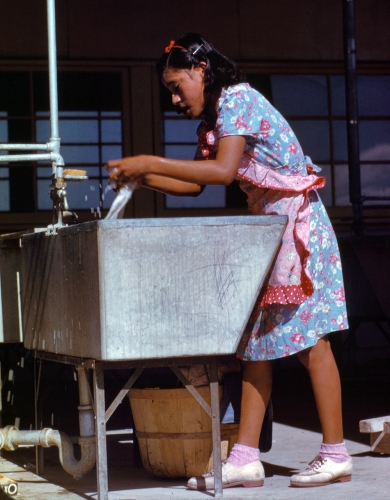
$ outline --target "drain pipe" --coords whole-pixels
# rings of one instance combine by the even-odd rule
[[[80,479],[91,470],[95,464],[96,450],[94,430],[94,415],[91,396],[85,369],[82,367],[75,367],[78,371],[79,395],[80,401],[79,412],[80,435],[78,442],[81,448],[81,457],[78,461],[74,456],[74,450],[73,445],[70,439],[65,433],[48,428],[34,431],[23,431],[19,430],[14,426],[8,426],[0,430],[0,449],[4,449],[7,451],[14,451],[19,445],[37,445],[46,448],[53,446],[57,447],[59,451],[59,459],[61,464],[65,471],[72,475],[76,479]]]

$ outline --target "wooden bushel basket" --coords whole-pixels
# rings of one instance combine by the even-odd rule
[[[130,389],[129,398],[139,445],[142,462],[146,470],[158,476],[167,477],[190,477],[203,474],[213,469],[212,450],[212,434],[211,419],[187,389]],[[221,459],[225,460],[237,439],[239,424],[221,424]],[[201,395],[210,405],[210,391],[209,386],[196,388]],[[223,389],[220,385],[220,402],[223,395]]]

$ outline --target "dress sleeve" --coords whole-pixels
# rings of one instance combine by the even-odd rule
[[[259,131],[259,114],[258,109],[256,114],[253,113],[255,103],[258,108],[260,103],[257,100],[256,96],[247,89],[240,89],[227,93],[218,110],[218,116],[216,129],[218,138],[230,135],[239,135],[255,137]]]

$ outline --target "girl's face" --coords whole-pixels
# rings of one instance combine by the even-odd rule
[[[199,119],[203,113],[206,107],[204,87],[204,70],[201,64],[199,67],[194,67],[190,69],[178,69],[167,67],[164,72],[162,78],[162,82],[172,94],[172,103],[180,108],[183,113],[189,118],[194,119]]]

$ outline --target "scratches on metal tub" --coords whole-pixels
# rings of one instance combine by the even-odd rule
[[[217,292],[218,305],[223,309],[233,298],[237,292],[237,288],[234,274],[232,266],[226,262],[229,256],[230,255],[224,251],[220,259],[215,258],[216,262],[214,265],[214,275]]]
[[[216,264],[215,265],[215,261],[208,264],[206,264],[202,266],[192,268],[189,270],[181,274],[185,275],[188,274],[197,273],[195,272],[201,271],[208,268],[214,268]],[[227,263],[229,264],[224,264],[229,266],[232,268],[244,268],[248,267],[248,266],[244,264],[232,263]],[[173,275],[177,275],[177,272],[176,274],[172,273]]]

